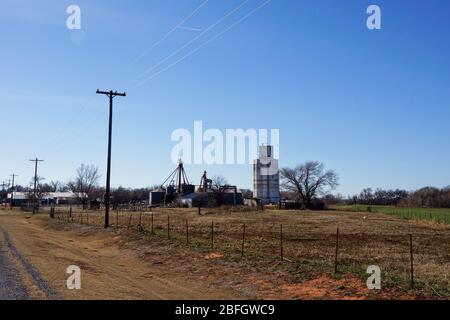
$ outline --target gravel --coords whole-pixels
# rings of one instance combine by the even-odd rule
[[[30,276],[38,288],[46,295],[48,299],[58,299],[59,297],[56,291],[53,290],[50,285],[46,282],[35,268],[17,249],[12,242],[8,233],[0,226],[0,300],[21,300],[30,299],[28,291],[26,287],[21,281],[19,273],[15,268],[5,253],[8,251],[20,262],[22,266]]]

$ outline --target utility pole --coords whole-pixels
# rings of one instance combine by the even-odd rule
[[[37,213],[36,212],[36,201],[37,183],[37,168],[38,162],[42,162],[45,160],[40,160],[36,157],[34,160],[30,160],[28,161],[35,162],[35,169],[34,182],[34,186],[33,203],[33,214]]]
[[[10,206],[11,211],[13,207],[14,188],[15,178],[15,177],[19,176],[13,173],[14,174],[10,175],[12,178],[12,186],[11,191]]]
[[[2,181],[2,185],[1,183],[2,189],[2,196],[0,200],[3,205],[3,197],[4,195],[7,200],[7,191],[6,193],[6,197],[5,194],[5,187],[8,186],[5,182],[6,181]]]
[[[127,93],[119,93],[116,91],[113,92],[112,90],[108,92],[106,91],[101,91],[97,89],[97,94],[102,94],[108,96],[109,100],[109,119],[108,142],[107,166],[106,188],[105,197],[105,228],[109,228],[109,220],[110,198],[110,185],[111,163],[111,154],[112,134],[112,130],[113,108],[113,101],[114,97],[119,96],[125,97]]]

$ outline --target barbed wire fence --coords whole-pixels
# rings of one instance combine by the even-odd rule
[[[361,266],[378,265],[394,278],[400,276],[401,287],[405,289],[415,289],[418,283],[423,287],[423,282],[416,279],[420,278],[419,270],[414,267],[422,261],[418,257],[418,248],[414,244],[415,234],[399,234],[357,233],[345,234],[337,228],[335,233],[300,233],[298,224],[269,222],[265,223],[248,221],[241,223],[222,221],[211,216],[208,222],[175,216],[163,208],[153,209],[149,211],[142,207],[137,206],[130,209],[118,208],[110,213],[111,228],[123,231],[136,232],[163,239],[179,245],[219,253],[228,257],[235,262],[240,259],[266,263],[287,263],[298,272],[312,272],[316,270],[326,270],[333,274],[348,273],[363,274],[366,270]],[[56,219],[65,223],[102,227],[104,222],[103,211],[75,210],[71,208],[60,208],[50,207],[50,214]]]

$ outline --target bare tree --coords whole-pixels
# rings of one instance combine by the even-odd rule
[[[42,200],[49,192],[48,185],[42,182],[46,179],[38,175],[37,177],[36,175],[36,190],[34,190],[35,177],[32,177],[30,181],[30,188],[29,186],[27,193],[26,191],[26,196],[29,201],[33,201],[34,197],[36,196],[37,207],[39,207]]]
[[[318,196],[324,195],[329,189],[333,189],[338,186],[338,176],[336,172],[332,170],[325,171],[324,164],[316,161],[310,161],[293,168],[288,167],[281,169],[282,186],[285,191],[296,192],[307,208],[311,208],[313,204],[313,199]]]
[[[228,185],[228,183],[225,177],[221,175],[215,175],[211,177],[212,185],[214,188],[218,189],[222,186]]]
[[[372,188],[366,188],[362,190],[359,196],[360,203],[372,205],[374,200],[374,196]]]
[[[68,183],[68,186],[71,191],[75,193],[80,202],[83,204],[83,208],[85,209],[87,208],[87,204],[92,195],[92,193],[97,185],[100,178],[98,171],[98,167],[93,165],[89,165],[81,164],[77,170],[77,174],[76,178],[72,181]]]
[[[51,192],[58,192],[62,186],[62,183],[59,181],[55,181],[53,180],[49,182],[49,184],[52,190]]]

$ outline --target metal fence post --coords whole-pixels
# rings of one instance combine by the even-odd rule
[[[338,273],[338,267],[337,269],[338,263],[338,258],[339,242],[339,228],[337,228],[336,236],[336,240],[335,255],[335,267],[334,269],[335,273]]]

